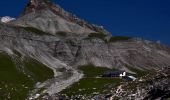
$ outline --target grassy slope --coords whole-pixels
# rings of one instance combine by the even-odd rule
[[[122,80],[118,78],[98,78],[98,76],[102,75],[105,71],[114,70],[116,69],[110,69],[106,68],[96,67],[88,65],[89,66],[83,66],[79,68],[79,69],[83,71],[85,75],[85,77],[78,82],[74,84],[68,88],[62,91],[61,93],[66,94],[69,96],[74,95],[80,95],[78,94],[85,95],[91,95],[96,92],[99,93],[101,93],[105,91],[105,89],[107,89],[111,87],[109,86],[113,87],[119,84]]]
[[[80,95],[78,94],[85,95],[91,95],[96,92],[101,93],[107,91],[109,89],[118,85],[122,82],[124,81],[118,78],[105,78],[99,77],[98,79],[98,76],[101,76],[104,72],[109,71],[114,71],[117,69],[110,69],[106,68],[96,67],[89,65],[87,66],[83,66],[79,68],[85,75],[85,77],[78,82],[69,87],[61,92],[61,93],[66,94],[69,96],[76,95]],[[143,71],[138,69],[132,68],[134,67],[127,66],[128,69],[138,74],[133,75],[133,76],[137,77],[141,77],[146,75],[149,72],[147,71]],[[131,75],[133,74],[129,74]]]
[[[126,66],[127,68],[133,72],[137,73],[135,74],[131,74],[136,77],[141,77],[146,75],[150,73],[152,73],[152,71],[148,71],[144,70],[146,71],[138,69],[137,69],[133,67],[129,66]]]
[[[10,57],[4,54],[0,54],[0,89],[1,87],[0,92],[0,98],[3,99],[8,98],[8,94],[9,96],[10,97],[14,99],[12,100],[20,100],[24,99],[27,95],[28,91],[32,89],[33,87],[34,82],[29,78],[25,75],[17,70],[16,71],[16,67],[11,60]]]
[[[42,82],[53,77],[54,75],[53,70],[50,69],[44,65],[35,60],[31,59],[27,59],[29,60],[25,61],[25,66],[29,71],[30,73],[31,71],[31,76],[34,77],[35,81],[39,81]]]
[[[104,72],[112,70],[114,71],[117,69],[112,69],[101,67],[95,67],[91,65],[85,65],[87,66],[82,66],[78,69],[82,70],[85,75],[85,77],[92,77],[101,76]]]
[[[78,82],[74,84],[70,87],[69,88],[62,91],[61,93],[67,94],[68,96],[75,95],[80,95],[78,94],[85,95],[93,95],[91,94],[98,92],[96,93],[101,93],[105,91],[106,88],[106,90],[110,87],[118,86],[116,85],[118,84],[123,80],[121,80],[118,78],[84,78],[82,79]]]
[[[3,100],[8,98],[9,97],[13,99],[11,100],[24,100],[27,96],[27,95],[31,89],[32,90],[35,83],[39,81],[42,81],[40,82],[47,80],[49,78],[53,77],[53,73],[51,69],[46,68],[45,66],[38,62],[33,60],[34,61],[27,61],[26,66],[26,68],[34,75],[30,78],[26,75],[20,72],[16,69],[16,65],[14,65],[14,64],[8,55],[0,53],[0,100],[2,99]]]

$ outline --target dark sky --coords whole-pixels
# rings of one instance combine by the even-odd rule
[[[163,43],[170,45],[170,0],[53,0],[54,2],[59,4],[60,5],[65,9],[90,22],[93,23],[104,26],[106,29],[110,31],[114,35],[119,35],[130,36],[141,37],[147,39],[156,41],[159,40]],[[15,17],[19,15],[20,12],[22,11],[28,0],[1,0],[0,5],[0,16],[5,16],[7,15]]]

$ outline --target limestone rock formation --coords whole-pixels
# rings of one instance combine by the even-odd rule
[[[148,69],[158,69],[162,67],[166,67],[170,65],[170,49],[162,45],[152,42],[145,40],[136,39],[132,39],[124,41],[110,42],[107,43],[99,39],[95,39],[89,40],[72,38],[71,39],[61,40],[58,42],[55,48],[55,56],[61,60],[69,64],[74,66],[78,66],[92,64],[96,66],[103,66],[111,68],[116,68],[128,71],[127,66],[133,66],[133,67],[145,70]]]
[[[108,32],[101,26],[96,25],[92,24],[89,23],[84,20],[77,17],[73,14],[68,12],[63,9],[58,5],[54,4],[47,0],[30,0],[24,11],[21,15],[15,22],[16,25],[27,27],[34,27],[50,33],[54,34],[57,32],[61,32],[61,31],[73,33],[84,33],[88,34],[94,32],[103,32],[101,33],[112,35]]]

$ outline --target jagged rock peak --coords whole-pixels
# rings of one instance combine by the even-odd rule
[[[26,7],[24,11],[21,15],[20,17],[21,17],[30,13],[36,13],[36,12],[49,10],[50,11],[54,13],[52,14],[54,14],[61,17],[63,19],[68,22],[74,23],[78,25],[87,29],[90,29],[90,33],[92,31],[96,32],[100,32],[104,33],[108,35],[111,35],[111,33],[110,33],[106,30],[102,27],[104,26],[100,26],[93,24],[92,24],[82,19],[71,13],[66,11],[61,7],[57,4],[54,3],[49,0],[30,0]]]
[[[31,12],[35,12],[37,10],[45,9],[49,7],[47,6],[51,3],[50,2],[49,0],[29,0],[29,1],[25,9],[24,14],[30,13]]]

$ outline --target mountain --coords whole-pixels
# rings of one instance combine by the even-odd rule
[[[96,82],[103,83],[101,86],[108,85],[104,82],[110,82],[114,81],[95,77],[99,77],[98,74],[101,75],[103,71],[112,70],[122,70],[134,75],[141,75],[156,71],[170,66],[170,48],[162,44],[149,41],[138,38],[122,36],[112,36],[111,33],[106,30],[102,27],[87,22],[66,11],[58,5],[55,4],[47,0],[30,0],[24,10],[22,14],[15,20],[8,23],[0,23],[0,58],[3,62],[0,62],[0,68],[3,69],[0,73],[0,94],[1,92],[0,98],[6,98],[10,99],[13,98],[21,100],[26,99],[24,98],[34,99],[43,97],[43,95],[47,95],[47,97],[54,99],[64,90],[66,91],[68,86],[69,86],[76,82],[82,83],[87,82]],[[94,75],[87,78],[86,73]],[[115,79],[118,83],[123,80]],[[109,89],[107,86],[103,89]],[[101,94],[103,88],[99,91]],[[95,85],[99,87],[100,85]],[[13,69],[12,71],[9,69]],[[19,93],[23,93],[22,95]]]
[[[93,24],[90,24],[84,20],[77,17],[75,15],[68,12],[63,9],[58,5],[56,5],[47,0],[48,1],[40,0],[33,0],[29,2],[24,11],[15,23],[15,24],[26,27],[34,27],[36,28],[52,34],[56,34],[58,32],[65,31],[63,32],[78,33],[88,33],[97,32],[101,32],[109,34],[111,34],[105,30],[102,26],[98,26]]]

